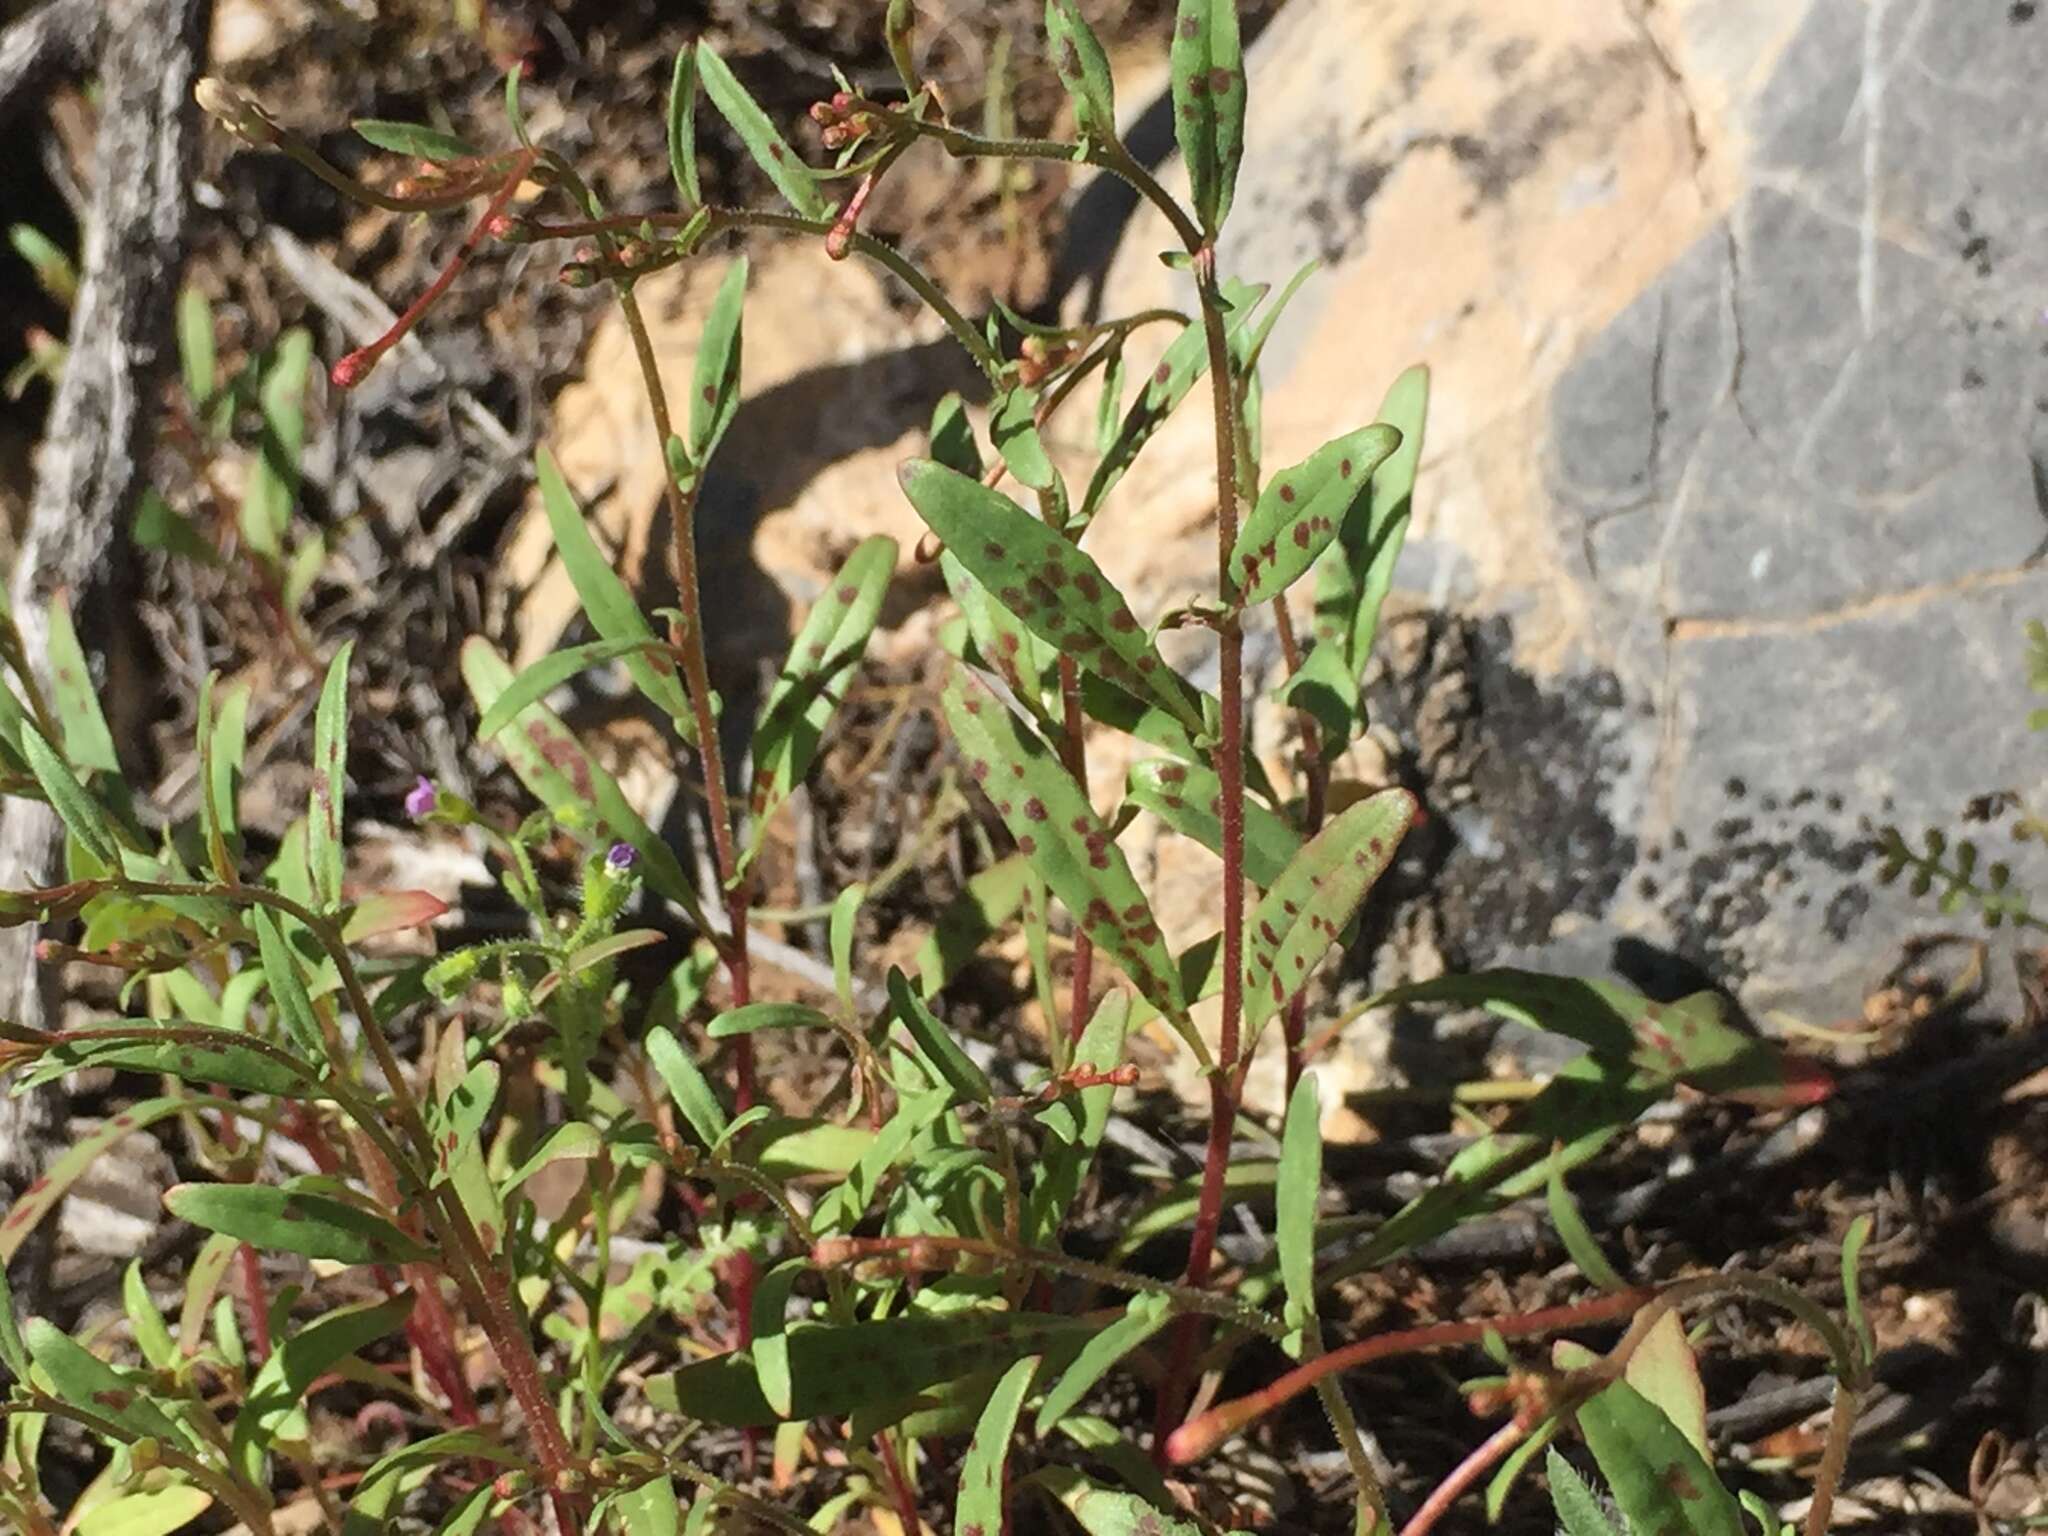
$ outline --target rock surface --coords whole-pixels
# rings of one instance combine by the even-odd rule
[[[1398,577],[1412,615],[1388,626],[1381,710],[1441,814],[1413,852],[1433,876],[1429,930],[1446,957],[1466,964],[1541,960],[1660,984],[1725,983],[1750,1006],[1832,1018],[1851,1012],[1912,931],[1950,926],[1928,906],[1871,885],[1865,854],[1873,824],[1950,825],[1985,791],[2034,788],[2021,626],[2048,607],[2048,578],[2034,563],[2048,534],[2048,211],[2038,186],[2048,152],[2048,17],[2031,4],[1839,0],[1442,6],[1422,0],[1295,0],[1248,51],[1252,128],[1221,268],[1279,284],[1308,256],[1322,261],[1267,351],[1267,462],[1281,465],[1367,419],[1399,368],[1420,358],[1436,371],[1431,424],[1411,543]],[[1102,523],[1095,551],[1147,606],[1175,600],[1212,579],[1206,426],[1196,411],[1164,432]],[[1177,298],[1163,227],[1141,218],[1127,230],[1102,292],[1106,314]]]

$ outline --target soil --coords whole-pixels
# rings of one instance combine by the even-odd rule
[[[1841,1522],[1884,1531],[2011,1531],[2042,1511],[2048,1379],[2048,1043],[2029,954],[2005,945],[1988,961],[1962,943],[1908,956],[1862,1017],[1806,1046],[1838,1063],[1838,1092],[1796,1112],[1690,1099],[1632,1129],[1574,1185],[1610,1257],[1630,1276],[1653,1280],[1735,1266],[1776,1276],[1839,1308],[1839,1244],[1858,1216],[1875,1218],[1861,1273],[1882,1381],[1856,1441]],[[331,552],[305,596],[296,643],[248,561],[148,556],[147,623],[163,661],[153,739],[123,744],[151,815],[172,820],[192,811],[197,687],[210,668],[252,689],[246,820],[262,856],[305,802],[316,660],[356,643],[350,810],[359,860],[408,858],[402,800],[421,772],[470,795],[486,818],[512,826],[531,805],[494,754],[479,743],[456,655],[470,633],[510,645],[501,558],[552,394],[573,375],[601,299],[550,280],[560,253],[488,244],[422,330],[441,373],[424,386],[314,405],[298,531],[322,530]],[[788,124],[832,89],[835,62],[856,86],[890,79],[873,5],[854,0],[495,4],[481,40],[451,25],[445,3],[374,6],[325,5],[303,36],[290,23],[226,71],[350,168],[369,165],[350,118],[445,118],[480,143],[502,140],[502,68],[525,59],[524,107],[614,209],[660,208],[670,193],[661,109],[676,45],[711,35],[773,117]],[[862,672],[784,836],[762,860],[763,905],[811,909],[850,881],[890,880],[861,916],[864,953],[903,960],[1006,835],[984,805],[949,820],[932,816],[961,791],[937,718],[938,666],[927,657],[888,655]],[[276,230],[402,309],[461,240],[462,223],[358,215],[294,167],[214,138],[193,283],[213,301],[224,369],[303,323],[328,361],[354,342],[288,272]],[[1538,1202],[1504,1211],[1346,1284],[1326,1326],[1333,1343],[1380,1330],[1564,1303],[1585,1293]],[[1696,1319],[1721,1463],[1775,1505],[1797,1503],[1819,1449],[1826,1373],[1814,1339],[1755,1309],[1724,1306]],[[967,299],[1042,306],[1057,269],[1061,182],[1042,178],[1025,194],[936,163],[875,209],[875,222]],[[1491,1034],[1404,1020],[1404,1098],[1354,1104],[1378,1139],[1329,1152],[1330,1214],[1388,1215],[1441,1169],[1471,1129],[1449,1110],[1449,1088],[1487,1057]],[[1307,1397],[1174,1486],[1220,1524],[1280,1531],[1349,1531],[1348,1475],[1319,1411]],[[1459,1385],[1493,1369],[1476,1348],[1376,1369],[1348,1383],[1404,1511],[1486,1434]],[[1110,1147],[1069,1246],[1106,1254],[1160,1180],[1141,1149],[1149,1139],[1179,1177],[1197,1168],[1203,1130],[1143,1053],[1144,1079],[1118,1113],[1137,1135]],[[956,13],[924,60],[956,115],[971,115],[1007,33],[1016,124],[1043,130],[1061,110],[1057,85],[1036,48],[1036,0],[998,0]],[[1021,946],[983,957],[949,994],[949,1022],[1006,1060],[1042,1060],[1042,1028]],[[245,462],[175,452],[164,455],[164,495],[201,525],[232,529]],[[503,931],[514,915],[474,867],[445,847],[436,854],[461,913],[442,944]],[[779,1044],[767,1067],[781,1108],[805,1109],[844,1089],[832,1053]],[[120,1266],[73,1235],[61,1269],[82,1326],[114,1316]],[[828,966],[823,922],[810,917],[777,930],[808,967],[766,967],[763,996],[813,997]],[[190,1231],[133,1211],[151,1283],[173,1291],[196,1245]],[[767,190],[736,144],[705,128],[707,193],[747,201]],[[659,750],[657,734],[623,704],[579,720],[626,766]],[[133,1102],[139,1083],[104,1073],[74,1084],[74,1125],[94,1123]],[[2022,965],[2029,1005],[2018,1018],[1985,1013],[1976,1002],[1984,963]],[[1141,0],[1100,17],[1115,47],[1162,36],[1165,0]],[[315,1433],[383,1434],[368,1397],[323,1396]],[[1092,1407],[1135,1433],[1149,1429],[1149,1390],[1117,1375]],[[135,1138],[120,1166],[195,1173],[183,1144],[170,1133]],[[1275,1350],[1244,1348],[1216,1387],[1225,1396],[1263,1384],[1287,1364]],[[1253,1203],[1225,1231],[1230,1264],[1261,1258],[1272,1214]],[[35,437],[44,393],[0,409],[0,463]],[[941,1462],[921,1477],[932,1527],[950,1529],[954,1469]],[[102,973],[70,969],[72,1008],[99,1015],[118,1004]],[[751,1452],[732,1435],[696,1446],[701,1459],[745,1478]],[[814,1509],[838,1474],[777,1491],[760,1466],[754,1490]],[[1502,1531],[1549,1531],[1543,1499],[1514,1500]],[[664,830],[690,841],[696,797],[687,786]],[[1134,1262],[1169,1275],[1179,1239],[1143,1248]],[[60,1435],[55,1450],[81,1479],[96,1453]],[[28,201],[62,227],[63,195],[53,183]],[[1434,729],[1424,711],[1391,728],[1411,744]],[[1487,921],[1485,892],[1458,890],[1458,912]]]

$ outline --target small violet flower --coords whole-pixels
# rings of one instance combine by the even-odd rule
[[[416,821],[432,813],[437,807],[437,792],[432,780],[422,775],[417,777],[415,785],[405,797],[404,808],[408,816]]]
[[[636,850],[629,844],[624,842],[615,842],[608,851],[606,857],[606,865],[609,871],[615,875],[622,874],[631,869],[637,858]]]

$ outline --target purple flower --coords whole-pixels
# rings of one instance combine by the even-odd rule
[[[624,842],[615,842],[608,851],[606,857],[607,868],[615,875],[622,874],[631,869],[637,858],[636,850],[629,844]]]
[[[437,807],[437,792],[432,780],[422,775],[417,777],[415,785],[405,797],[404,808],[408,816],[416,821],[432,813]]]

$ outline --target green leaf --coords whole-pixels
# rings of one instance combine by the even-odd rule
[[[728,268],[706,316],[695,361],[688,445],[694,468],[701,474],[735,415],[741,398],[742,322],[749,265],[746,256],[738,256]]]
[[[899,478],[914,508],[964,566],[1028,629],[1087,669],[1134,694],[1154,698],[1198,733],[1205,724],[1193,689],[1167,666],[1119,593],[1091,557],[1002,494],[932,460],[910,460],[899,469]]]
[[[1201,764],[1150,759],[1134,765],[1127,775],[1126,800],[1152,812],[1174,830],[1220,855],[1222,847],[1220,778]],[[1274,886],[1303,845],[1301,836],[1285,818],[1248,796],[1244,799],[1245,873],[1261,890]]]
[[[123,1276],[123,1303],[138,1349],[151,1369],[169,1369],[176,1362],[177,1346],[162,1315],[149,1291],[140,1257],[131,1261]]]
[[[358,135],[374,147],[390,152],[435,163],[442,163],[476,156],[477,152],[456,135],[420,124],[360,117],[350,124]]]
[[[164,1203],[173,1215],[210,1231],[222,1232],[259,1247],[352,1264],[399,1263],[430,1259],[431,1253],[386,1220],[349,1203],[306,1187],[307,1180],[296,1180],[284,1187],[247,1184],[178,1184],[164,1194]]]
[[[402,1327],[412,1311],[414,1297],[409,1292],[383,1302],[339,1308],[284,1338],[259,1369],[235,1418],[232,1455],[251,1484],[261,1484],[263,1455],[281,1434],[296,1439],[305,1437],[303,1403],[313,1382],[343,1360]]]
[[[305,1054],[324,1055],[325,1041],[294,952],[273,912],[267,908],[256,908],[249,919],[257,934],[261,966],[286,1036]]]
[[[1022,1403],[1041,1361],[1035,1356],[1016,1361],[1000,1379],[982,1412],[963,1460],[955,1518],[955,1536],[981,1536],[985,1532],[1005,1530],[1006,1459]]]
[[[68,599],[60,593],[49,602],[47,644],[51,703],[63,735],[64,757],[80,770],[108,775],[125,793],[117,751],[93,685],[91,671],[74,627]]]
[[[1079,520],[1090,521],[1146,442],[1208,370],[1209,360],[1205,328],[1198,322],[1186,326],[1172,341],[1123,418],[1113,438],[1108,441],[1082,501]],[[1231,312],[1229,322],[1232,334],[1241,325],[1262,288],[1233,279],[1225,283],[1221,298]]]
[[[499,1443],[495,1437],[475,1430],[460,1430],[431,1435],[401,1445],[383,1455],[363,1474],[350,1504],[343,1536],[382,1536],[390,1529],[391,1506],[400,1492],[443,1466],[478,1458],[505,1466],[523,1462],[521,1453]]]
[[[1319,570],[1315,628],[1317,649],[1334,645],[1350,678],[1357,679],[1370,659],[1381,611],[1412,517],[1412,497],[1424,441],[1430,386],[1429,370],[1419,364],[1403,372],[1388,390],[1377,419],[1401,433],[1400,447],[1375,472],[1365,496],[1353,501]]]
[[[1705,1394],[1696,1359],[1677,1311],[1667,1311],[1659,1317],[1630,1354],[1623,1380],[1661,1411],[1703,1458],[1711,1457]]]
[[[9,243],[33,273],[39,286],[60,305],[69,308],[76,298],[78,279],[76,266],[68,254],[34,226],[24,223],[15,223],[8,228]]]
[[[561,822],[588,826],[595,819],[609,835],[629,843],[642,858],[647,881],[655,890],[695,915],[699,910],[696,896],[672,850],[645,823],[624,796],[615,780],[595,762],[560,719],[540,705],[531,705],[519,714],[516,729],[500,734],[496,743],[521,781]],[[511,670],[486,640],[472,636],[461,649],[462,674],[479,709],[487,711],[512,680]]]
[[[1058,652],[1029,631],[948,548],[940,556],[941,573],[961,612],[980,664],[1000,676],[1027,708],[1041,709],[1049,674]]]
[[[1089,1339],[1067,1369],[1048,1390],[1037,1413],[1034,1432],[1043,1439],[1116,1364],[1173,1320],[1171,1298],[1147,1292],[1133,1297],[1120,1317]]]
[[[1098,1484],[1069,1466],[1052,1466],[1033,1474],[1032,1481],[1048,1488],[1057,1496],[1088,1536],[1201,1536],[1201,1526],[1167,1515],[1137,1495]]]
[[[212,1494],[186,1483],[172,1483],[160,1488],[126,1493],[91,1508],[74,1526],[76,1536],[167,1536],[185,1528],[214,1505]]]
[[[846,1416],[865,1406],[906,1398],[959,1376],[962,1360],[995,1370],[1025,1356],[1041,1354],[1064,1363],[1097,1328],[1090,1318],[974,1309],[932,1315],[919,1313],[850,1324],[802,1324],[787,1329],[793,1396],[788,1415],[777,1415],[760,1390],[753,1358],[746,1352],[730,1352],[702,1360],[647,1382],[648,1398],[658,1407],[682,1416],[729,1427],[763,1426],[781,1421]]]
[[[1392,427],[1375,423],[1330,441],[1299,464],[1273,475],[1241,528],[1229,562],[1240,605],[1262,604],[1280,596],[1313,565],[1337,536],[1353,507],[1368,498],[1370,477],[1400,447],[1400,434]]]
[[[1153,1239],[1183,1228],[1195,1217],[1202,1179],[1200,1174],[1174,1181],[1142,1204],[1136,1213],[1124,1221],[1118,1233],[1111,1262],[1119,1262]],[[1239,1158],[1225,1166],[1224,1189],[1227,1200],[1239,1202],[1271,1192],[1276,1183],[1278,1167],[1272,1160]]]
[[[810,1268],[807,1258],[792,1258],[774,1267],[757,1280],[752,1303],[753,1344],[752,1349],[759,1384],[764,1397],[779,1418],[789,1419],[795,1399],[787,1332],[789,1299],[794,1282]]]
[[[202,785],[201,816],[217,878],[225,883],[233,877],[234,855],[239,845],[237,801],[246,744],[246,721],[252,689],[245,683],[226,688],[220,697],[218,712],[209,725],[207,709],[200,710],[198,733]],[[216,674],[209,674],[207,682],[210,686]]]
[[[641,693],[673,720],[684,723],[692,717],[689,702],[665,647],[656,646],[652,631],[634,596],[592,539],[583,513],[550,452],[544,446],[536,452],[536,472],[544,509],[557,550],[590,623],[604,640],[641,647],[624,651],[628,671]]]
[[[944,395],[935,408],[929,431],[929,456],[934,460],[960,473],[978,479],[984,471],[984,465],[963,400],[956,390]]]
[[[240,1030],[209,1028],[177,1020],[135,1020],[97,1026],[83,1038],[65,1038],[39,1055],[33,1072],[22,1080],[25,1087],[83,1067],[94,1066],[164,1074],[203,1087],[215,1084],[232,1090],[304,1099],[322,1096],[314,1068],[289,1061],[282,1052],[267,1052]],[[138,1032],[130,1038],[96,1038],[101,1030],[133,1029]],[[166,1036],[164,1030],[177,1030],[176,1038]]]
[[[1048,1133],[1038,1163],[1040,1171],[1032,1186],[1027,1204],[1029,1228],[1042,1246],[1055,1247],[1064,1218],[1092,1166],[1107,1124],[1116,1088],[1105,1084],[1063,1095],[1035,1116]],[[1069,1065],[1106,1073],[1120,1063],[1131,1015],[1127,993],[1107,993],[1098,1003],[1073,1051]]]
[[[189,283],[180,290],[176,315],[177,341],[182,378],[195,415],[205,413],[214,396],[217,380],[216,343],[211,305],[204,293]]]
[[[850,1015],[855,1011],[852,970],[852,959],[858,915],[866,899],[866,884],[856,883],[843,888],[832,904],[828,927],[828,947],[832,962],[836,995],[843,1010]]]
[[[620,1536],[678,1536],[683,1514],[672,1483],[666,1476],[659,1476],[616,1496],[613,1506],[618,1515]]]
[[[645,639],[602,640],[551,652],[517,674],[478,721],[477,736],[487,740],[501,733],[527,707],[540,702],[569,679],[592,667],[627,655],[660,656],[673,664],[672,650],[666,643],[652,637]]]
[[[987,684],[958,667],[942,701],[954,737],[973,777],[980,783],[1031,864],[1097,946],[1121,965],[1141,994],[1180,1028],[1186,1026],[1178,978],[1155,919],[1121,849],[1097,818],[1087,798],[1048,747],[1019,724]]]
[[[0,1360],[15,1381],[27,1380],[29,1373],[29,1356],[20,1332],[19,1318],[11,1288],[6,1277],[7,1262],[0,1257]]]
[[[1348,925],[1371,887],[1388,866],[1416,811],[1416,801],[1407,790],[1382,791],[1349,807],[1333,819],[1300,852],[1266,894],[1245,928],[1244,1014],[1247,1037],[1255,1039],[1258,1031],[1301,987],[1341,931]]]
[[[188,1437],[151,1401],[147,1379],[109,1366],[44,1318],[32,1317],[21,1331],[28,1355],[36,1368],[48,1381],[52,1394],[114,1425],[133,1438],[151,1437],[178,1447],[188,1444]]]
[[[1314,1266],[1316,1247],[1315,1235],[1322,1171],[1321,1105],[1314,1073],[1303,1073],[1296,1085],[1286,1112],[1276,1195],[1276,1248],[1287,1300],[1286,1319],[1292,1329],[1311,1325],[1316,1317]]]
[[[428,925],[451,910],[447,902],[427,891],[407,890],[372,893],[361,898],[350,907],[342,935],[345,942],[353,946],[369,939]]]
[[[1229,214],[1243,146],[1246,89],[1235,0],[1179,0],[1170,53],[1170,62],[1176,138],[1189,173],[1193,201],[1204,233],[1213,238]]]
[[[887,985],[893,1015],[908,1030],[932,1065],[962,1099],[985,1105],[993,1099],[993,1090],[987,1078],[953,1039],[945,1025],[924,1006],[899,968],[890,968]]]
[[[1000,860],[969,878],[966,888],[941,911],[931,933],[914,956],[921,995],[928,999],[936,995],[980,955],[982,944],[1018,914],[1032,873],[1027,857],[1018,854]]]
[[[749,1034],[762,1030],[802,1028],[833,1029],[833,1021],[818,1009],[795,1003],[765,1002],[745,1005],[727,1010],[713,1019],[706,1032],[711,1038],[720,1039]]]
[[[1549,1480],[1552,1500],[1564,1536],[1625,1536],[1615,1526],[1591,1488],[1559,1453],[1552,1449],[1546,1455],[1546,1473]]]
[[[728,1130],[728,1119],[715,1093],[690,1054],[669,1029],[657,1027],[646,1036],[646,1047],[649,1057],[684,1117],[707,1150],[717,1147]]]
[[[94,1129],[67,1141],[41,1174],[16,1200],[0,1223],[0,1268],[5,1266],[42,1219],[59,1204],[71,1185],[107,1150],[133,1132],[177,1113],[192,1111],[196,1106],[188,1095],[145,1100],[132,1105]]]
[[[1117,133],[1112,72],[1105,51],[1073,0],[1046,0],[1045,27],[1048,46],[1054,66],[1073,103],[1077,130],[1083,141],[1105,144],[1115,141]]]
[[[898,545],[888,536],[876,535],[863,540],[852,552],[809,613],[764,703],[755,735],[755,771],[752,792],[752,815],[764,823],[808,772],[832,718],[842,701],[878,618],[895,566]]]
[[[314,773],[308,808],[309,860],[321,909],[332,912],[340,907],[344,859],[343,838],[348,710],[348,671],[354,642],[346,641],[331,662],[317,707],[314,731]]]
[[[1565,1184],[1561,1154],[1554,1149],[1548,1172],[1547,1199],[1553,1222],[1569,1256],[1587,1280],[1605,1290],[1616,1292],[1626,1289],[1626,1284],[1610,1264]]]
[[[1657,1406],[1625,1383],[1613,1384],[1579,1408],[1577,1420],[1630,1530],[1681,1533],[1691,1536],[1742,1536],[1739,1509],[1710,1466]]]
[[[153,488],[145,488],[138,499],[133,526],[133,539],[141,547],[215,567],[222,565],[219,552],[191,518],[169,506]]]
[[[703,204],[696,154],[695,125],[697,86],[694,44],[684,44],[677,52],[667,106],[667,138],[672,175],[685,208],[695,209]]]
[[[65,829],[84,851],[107,871],[118,874],[124,870],[113,832],[99,805],[87,793],[70,768],[33,724],[23,721],[20,738],[22,753],[30,770]]]
[[[594,1126],[576,1120],[555,1127],[532,1153],[501,1182],[508,1193],[518,1190],[525,1182],[556,1161],[588,1161],[598,1156],[603,1150],[603,1138]]]
[[[747,92],[715,50],[701,41],[697,46],[699,73],[707,96],[737,134],[750,155],[800,216],[811,219],[830,219],[834,212],[819,188],[813,172],[795,154],[751,95]]]
[[[263,374],[259,394],[264,433],[256,461],[251,465],[240,513],[242,539],[253,552],[274,563],[282,559],[283,541],[298,494],[305,433],[304,397],[313,353],[312,337],[306,329],[294,326],[281,337]]]
[[[1038,431],[1035,418],[1039,402],[1038,391],[1018,384],[1000,394],[992,404],[990,420],[991,440],[1010,471],[1024,485],[1036,490],[1050,490],[1057,476]]]
[[[1866,1213],[1853,1220],[1842,1242],[1840,1261],[1844,1295],[1844,1311],[1851,1331],[1858,1341],[1865,1366],[1875,1359],[1874,1334],[1861,1300],[1859,1266],[1860,1255],[1872,1231],[1872,1218]]]

